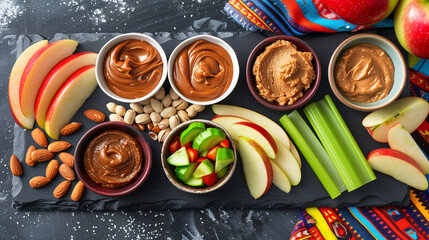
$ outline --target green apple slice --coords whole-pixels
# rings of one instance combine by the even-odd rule
[[[182,147],[173,154],[167,158],[167,162],[171,165],[176,166],[188,166],[190,163],[186,148],[184,147]]]
[[[203,181],[202,177],[198,178],[194,178],[192,177],[187,181],[184,183],[186,184],[193,187],[200,187],[205,185]]]
[[[209,159],[207,159],[200,163],[200,164],[195,170],[193,173],[193,178],[200,178],[206,175],[213,173],[213,169],[214,169],[213,165]]]
[[[176,167],[175,172],[176,177],[183,182],[185,182],[189,180],[192,176],[192,175],[195,170],[197,166],[197,163],[192,163],[188,166],[180,166]]]
[[[182,145],[184,145],[189,142],[193,141],[198,134],[205,130],[205,126],[204,123],[198,122],[194,122],[189,125],[188,128],[183,131],[180,136],[180,141]]]
[[[218,177],[218,179],[220,179],[224,177],[227,173],[228,172],[228,168],[224,168],[226,167],[222,168],[221,170],[216,173]]]
[[[208,128],[196,136],[193,142],[193,146],[192,147],[200,152],[203,152],[210,149],[218,144],[223,141],[226,137],[225,133],[221,130],[216,128]]]
[[[215,168],[215,172],[217,173],[224,168],[234,161],[234,153],[232,149],[228,148],[218,148],[216,157]]]

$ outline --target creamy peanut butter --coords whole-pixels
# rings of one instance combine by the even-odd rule
[[[157,49],[146,41],[134,39],[130,39],[120,43],[111,49],[105,60],[104,67],[104,75],[108,86],[116,95],[129,99],[133,99],[142,97],[146,95],[156,88],[162,76],[163,64],[161,57]]]
[[[295,45],[288,41],[284,40],[279,40],[266,47],[265,51],[257,57],[253,66],[253,71],[256,81],[256,85],[259,90],[261,96],[269,101],[275,101],[282,105],[286,104],[290,105],[294,103],[303,96],[304,92],[308,89],[315,78],[315,72],[312,62],[313,56],[311,52],[300,52]]]
[[[376,45],[366,43],[362,43],[351,46],[345,50],[337,61],[334,69],[335,81],[338,88],[343,95],[352,100],[357,102],[368,103],[382,99],[388,95],[393,85],[394,75],[395,70],[392,60],[385,51]]]
[[[173,74],[173,81],[176,86],[183,95],[190,99],[198,101],[208,101],[213,100],[219,97],[227,90],[231,83],[233,75],[233,67],[231,58],[228,52],[223,47],[205,40],[198,40],[183,49],[178,55],[174,61]]]

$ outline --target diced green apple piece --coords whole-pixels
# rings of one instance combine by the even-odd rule
[[[192,122],[188,127],[188,128],[183,131],[180,136],[180,141],[182,145],[184,145],[194,140],[196,136],[206,129],[204,123],[200,122]]]
[[[175,172],[176,177],[183,182],[187,182],[192,176],[192,175],[196,168],[198,164],[196,163],[192,163],[188,166],[180,166],[176,167]]]
[[[185,184],[186,184],[193,187],[200,187],[205,186],[205,185],[203,181],[202,177],[198,178],[191,177],[188,181],[185,182]]]
[[[218,177],[218,179],[220,179],[224,177],[227,173],[228,172],[228,168],[225,167],[220,170],[220,171],[216,173]]]
[[[223,141],[226,137],[225,133],[221,130],[216,128],[207,128],[207,129],[203,131],[195,137],[192,148],[198,150],[199,152],[203,152],[210,149],[218,144]]]
[[[193,178],[200,178],[206,175],[212,174],[214,167],[210,160],[208,159],[207,159],[205,160],[199,164],[199,165],[195,170],[193,173]]]
[[[229,148],[218,148],[216,156],[215,167],[215,172],[217,173],[226,167],[235,160],[233,150]]]
[[[186,148],[184,147],[182,147],[174,153],[168,157],[166,161],[171,165],[176,166],[188,166],[190,163]]]

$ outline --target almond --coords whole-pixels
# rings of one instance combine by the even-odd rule
[[[20,176],[24,173],[23,172],[22,166],[18,158],[13,154],[10,159],[10,167],[11,171],[14,176]]]
[[[75,186],[71,194],[71,199],[74,201],[79,201],[82,196],[84,192],[85,187],[84,186],[84,185],[80,180]]]
[[[93,109],[89,109],[85,111],[84,114],[88,119],[99,123],[104,122],[105,118],[105,114],[97,110]]]
[[[34,150],[31,154],[31,160],[37,162],[44,162],[52,159],[54,155],[55,154],[49,151],[50,150],[42,149],[37,149],[39,150]]]
[[[69,188],[72,182],[65,180],[56,187],[53,192],[53,196],[59,199],[63,197],[65,195]]]
[[[66,125],[61,129],[60,133],[64,136],[68,136],[74,133],[80,129],[82,125],[82,124],[77,122],[73,122]]]
[[[42,147],[47,147],[48,145],[48,141],[46,136],[41,129],[37,128],[31,132],[31,135],[33,139],[36,143]]]
[[[29,182],[30,187],[33,188],[39,188],[44,186],[48,184],[50,181],[47,177],[41,176],[35,176],[37,177],[33,177]]]
[[[66,164],[61,164],[59,168],[59,172],[63,178],[64,177],[66,180],[73,181],[75,178],[75,174],[72,168],[71,168]]]
[[[60,154],[59,152],[59,157],[61,161],[67,165],[72,168],[74,167],[74,156],[71,154],[65,152],[61,152]]]
[[[57,141],[50,143],[48,146],[48,150],[55,153],[57,152],[61,152],[71,147],[71,144],[69,142],[65,141]]]
[[[32,160],[31,155],[31,153],[35,150],[37,149],[32,145],[28,148],[26,155],[25,161],[27,165],[32,166],[34,166],[36,162]]]
[[[58,171],[59,167],[59,162],[56,160],[51,160],[47,166],[46,171],[46,178],[49,178],[47,179],[52,180],[56,175]]]

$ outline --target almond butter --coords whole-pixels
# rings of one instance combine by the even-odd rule
[[[59,157],[62,162],[72,168],[74,167],[74,156],[71,154],[65,152],[61,152],[60,154],[59,152]]]
[[[77,122],[73,122],[66,125],[62,128],[60,132],[62,136],[67,136],[71,135],[77,131],[81,128],[82,124]]]
[[[71,144],[69,142],[65,141],[57,141],[50,143],[48,146],[48,150],[55,153],[57,152],[61,152],[71,147]]]
[[[32,160],[31,155],[31,153],[35,150],[37,149],[32,145],[28,148],[26,155],[25,161],[27,165],[32,166],[34,166],[36,162]]]
[[[84,114],[88,119],[99,123],[104,122],[105,118],[105,114],[97,110],[93,109],[89,109],[85,111]]]
[[[22,166],[18,158],[13,154],[10,159],[10,167],[11,171],[14,176],[20,176],[24,173],[23,172]]]
[[[44,186],[48,184],[50,181],[47,177],[41,176],[35,176],[37,177],[33,177],[29,182],[30,187],[33,188],[39,188]]]
[[[31,154],[31,157],[32,161],[39,162],[44,162],[52,159],[54,155],[55,154],[46,149],[36,149],[38,150],[34,150]]]
[[[53,192],[53,196],[59,199],[63,197],[67,192],[70,187],[71,183],[70,181],[65,180],[56,187]]]
[[[42,147],[47,147],[48,145],[48,141],[46,136],[41,129],[37,128],[31,132],[31,135],[33,139],[36,143]]]
[[[56,160],[51,160],[47,166],[46,171],[46,179],[47,177],[50,181],[51,180],[55,177],[58,172],[59,168],[59,162]]]
[[[75,178],[75,174],[72,168],[71,168],[66,164],[61,164],[59,168],[59,172],[61,176],[65,178],[66,180],[73,181]]]
[[[71,199],[74,201],[79,201],[82,196],[84,192],[85,187],[84,186],[84,185],[80,180],[75,186],[71,194]]]

